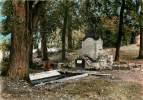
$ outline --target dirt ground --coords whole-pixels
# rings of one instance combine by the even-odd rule
[[[37,86],[33,86],[25,81],[24,80],[14,81],[11,80],[6,77],[1,77],[0,81],[2,86],[0,87],[4,90],[0,92],[1,98],[1,100],[143,100],[143,73],[140,71],[120,70],[114,70],[112,71],[103,71],[100,73],[107,73],[112,75],[110,76],[102,76],[98,77],[93,75],[90,75],[86,77],[80,79],[72,80],[62,83],[47,84],[45,85]]]
[[[118,77],[114,76],[114,72],[112,78],[102,77],[98,78],[95,76],[90,76],[77,80],[72,80],[64,83],[46,84],[48,85],[38,86],[32,86],[25,81],[23,80],[18,81],[14,82],[11,80],[2,78],[1,81],[4,80],[4,82],[3,86],[4,90],[1,93],[1,98],[4,100],[142,100],[141,93],[141,86],[133,82],[129,82],[121,81]],[[119,73],[119,77],[120,76],[120,71]],[[126,72],[121,72],[121,73],[125,73]]]
[[[1,91],[0,92],[1,98],[0,100],[143,100],[143,73],[142,71],[124,70],[110,70],[106,71],[102,71],[103,73],[107,73],[111,74],[111,77],[99,77],[92,75],[76,80],[72,80],[62,83],[47,84],[42,86],[33,86],[28,83],[24,80],[14,81],[11,80],[6,77],[2,77],[0,78],[0,82],[1,86],[0,87]],[[135,44],[130,46],[125,46],[121,48],[121,59],[124,60],[133,60],[137,57],[138,53],[138,48]]]
[[[131,82],[133,82],[139,84],[143,87],[143,73],[142,71],[123,71],[119,70],[121,71],[112,71],[111,74],[115,77],[120,79],[124,81]],[[143,96],[143,89],[142,87],[142,91],[141,92]]]

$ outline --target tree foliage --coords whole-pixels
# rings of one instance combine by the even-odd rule
[[[5,16],[5,18],[2,22],[2,28],[1,33],[4,35],[6,35],[12,32],[12,25],[14,20],[13,17],[13,10],[12,1],[11,0],[7,0],[3,3],[2,10],[2,16]]]

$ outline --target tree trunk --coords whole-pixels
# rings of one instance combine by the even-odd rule
[[[33,15],[34,17],[32,9],[33,10],[32,8],[33,2],[34,1],[27,1],[28,6],[27,4],[28,8],[28,12],[27,12],[29,17],[28,20],[28,27],[30,36],[29,34],[30,38],[30,39],[29,42],[30,40],[30,45],[29,58],[29,65],[31,66],[33,63]]]
[[[46,42],[47,44],[46,37],[46,33],[42,32],[40,33],[41,35],[41,48],[42,60],[44,61],[48,60],[48,58],[47,53],[48,55],[47,51],[47,47]]]
[[[71,28],[72,22],[72,17],[69,13],[68,16],[68,49],[71,50],[72,48],[72,32]]]
[[[142,8],[140,14],[139,18],[140,32],[140,43],[139,56],[138,58],[143,59],[143,24],[142,20],[143,16],[142,13],[143,15],[143,10]],[[141,4],[141,9],[143,6],[142,1],[140,0]]]
[[[67,33],[66,29],[67,31],[67,23],[68,13],[68,9],[65,5],[64,10],[64,22],[63,26],[62,39],[62,61],[65,61],[65,55],[66,51],[65,46],[66,42],[65,41],[66,31]]]
[[[130,44],[135,44],[136,42],[136,33],[135,32],[131,32],[131,35]]]
[[[122,0],[122,4],[120,14],[119,27],[118,33],[118,37],[116,45],[116,52],[115,57],[115,61],[119,61],[119,59],[120,53],[119,55],[121,43],[123,32],[123,18],[125,6],[125,0]]]
[[[139,56],[138,58],[143,59],[143,31],[142,27],[141,18],[140,19],[140,43]]]
[[[32,43],[30,45],[29,58],[29,65],[31,66],[33,63],[33,38],[30,43]]]
[[[29,16],[28,23],[29,21],[28,25],[30,36],[30,48],[29,57],[29,61],[30,67],[33,63],[33,43],[34,45],[33,41],[34,43],[33,38],[33,34],[35,30],[35,28],[36,28],[38,23],[38,19],[37,15],[39,14],[36,14],[40,12],[37,10],[41,8],[38,6],[37,5],[39,4],[35,5],[34,9],[33,7],[32,7],[34,3],[34,1],[28,1],[27,4],[28,2],[29,9],[27,10],[29,10],[28,14],[29,12]]]
[[[27,15],[27,9],[26,2],[24,1],[12,0],[14,11],[14,16],[13,29],[12,33],[13,37],[12,41],[13,49],[11,51],[11,55],[10,68],[8,73],[11,78],[16,79],[21,79],[28,76],[29,59],[29,34],[27,24],[27,19],[25,18],[29,17]]]

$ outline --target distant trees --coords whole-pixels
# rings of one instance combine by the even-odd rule
[[[32,65],[33,63],[33,53],[34,39],[33,40],[34,37],[32,36],[36,35],[36,33],[40,30],[38,29],[41,18],[41,15],[45,14],[45,10],[43,9],[45,7],[45,5],[44,6],[43,8],[43,3],[44,5],[45,3],[45,1],[39,1],[35,4],[34,5],[35,1],[27,1],[29,6],[29,23],[28,23],[30,31],[30,38],[31,36],[30,40],[31,42],[30,43],[30,47],[29,60],[29,64]]]
[[[13,12],[12,1],[11,0],[9,1],[5,1],[2,6],[2,15],[5,16],[6,16],[4,20],[2,21],[2,25],[1,34],[3,35],[7,35],[11,34],[11,38],[10,45],[11,43],[10,48],[10,60],[11,58],[12,54],[11,56],[12,52],[12,46],[13,48],[12,44],[13,40],[12,42],[13,38],[13,34],[10,33],[12,33],[13,23],[14,19],[13,18]]]
[[[75,18],[76,13],[75,13],[77,10],[75,6],[78,2],[73,1],[75,0],[67,1],[69,0],[65,0],[61,1],[60,7],[61,5],[62,7],[61,11],[62,10],[61,14],[63,18],[63,22],[62,33],[62,37],[61,35],[62,39],[61,37],[62,41],[62,60],[64,61],[65,60],[66,48],[66,42],[68,45],[68,49],[72,49],[73,45],[72,47],[72,32],[73,26],[72,28],[73,25],[72,20],[73,22],[72,17],[74,16]],[[66,40],[66,35],[68,40],[67,42]]]

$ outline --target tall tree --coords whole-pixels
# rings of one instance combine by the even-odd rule
[[[68,29],[67,31],[69,32],[67,32],[68,34],[68,49],[71,50],[72,48],[72,15],[70,14],[68,14],[68,24],[67,22],[68,26],[67,30]]]
[[[63,8],[62,12],[63,14],[63,21],[62,36],[62,58],[63,62],[65,59],[66,45],[66,35],[68,39],[67,44],[68,42],[68,48],[71,49],[72,47],[72,25],[73,27],[72,23],[73,19],[72,21],[72,17],[75,13],[76,16],[75,12],[78,10],[75,10],[75,9],[77,2],[76,0],[76,2],[73,0],[69,1],[67,0],[63,0],[62,4],[61,5]]]
[[[115,61],[119,61],[119,54],[121,43],[122,38],[123,34],[123,18],[125,6],[125,0],[122,0],[122,3],[120,13],[119,26],[118,33],[118,37],[116,45],[116,50]]]
[[[26,1],[24,1],[12,0],[13,8],[14,12],[13,16],[14,20],[13,24],[12,33],[13,37],[12,38],[12,43],[13,47],[12,45],[11,59],[9,73],[8,73],[10,77],[16,79],[14,78],[19,79],[20,79],[28,76],[29,60],[29,46],[30,48],[29,42],[30,42],[28,26],[27,13],[27,5]]]
[[[63,26],[62,39],[62,59],[64,62],[65,58],[66,49],[65,46],[66,43],[65,38],[66,34],[67,30],[66,32],[67,28],[67,24],[68,14],[68,8],[65,4],[64,7],[64,22]]]
[[[27,17],[27,24],[29,31],[30,43],[29,41],[30,45],[29,60],[29,62],[30,66],[33,62],[32,56],[33,54],[33,34],[37,32],[35,31],[39,31],[38,30],[37,26],[38,28],[39,17],[39,13],[41,13],[41,3],[43,2],[38,1],[40,2],[31,1],[27,1],[26,5],[27,7],[26,6],[27,12],[27,16],[24,17]],[[2,15],[7,17],[5,18],[7,19],[4,19],[2,24],[3,28],[2,26],[2,32],[0,32],[4,35],[6,35],[12,33],[13,22],[16,21],[12,18],[14,18],[13,15],[13,13],[12,0],[8,0],[10,1],[5,1],[2,8]],[[11,34],[11,40],[13,40],[13,34]],[[10,49],[10,53],[12,50],[12,49]],[[11,48],[12,48],[13,45],[11,45]],[[11,52],[10,55],[12,54]]]
[[[48,23],[48,17],[46,12],[47,12],[46,8],[47,9],[46,5],[48,5],[48,2],[45,2],[41,1],[41,6],[39,15],[40,19],[40,28],[41,42],[41,50],[42,60],[44,61],[48,60],[47,44],[47,36],[46,38],[47,35],[48,30],[47,32],[48,27],[47,29]]]
[[[33,44],[34,41],[33,36],[38,30],[39,23],[38,25],[39,21],[40,23],[41,18],[41,14],[46,13],[44,12],[43,11],[43,3],[44,5],[45,1],[39,1],[35,4],[34,5],[34,1],[28,1],[29,5],[29,23],[30,21],[29,26],[30,31],[29,31],[31,35],[30,38],[31,36],[30,40],[31,42],[30,43],[30,47],[29,60],[29,64],[32,65],[33,61],[33,46],[34,42]]]
[[[44,17],[41,21],[40,25],[41,31],[40,30],[41,40],[41,48],[42,60],[44,61],[48,60],[48,56],[47,47],[47,40],[46,36],[48,35],[46,35],[47,31],[46,33],[47,28],[46,30],[47,23],[46,22],[46,18],[44,18],[47,16],[44,16]]]
[[[140,43],[139,56],[138,58],[143,59],[143,20],[142,22],[143,18],[143,4],[142,0],[139,0],[140,5],[139,6],[139,14],[140,12],[139,17],[139,21],[140,35]]]
[[[26,4],[27,8],[27,20],[28,24],[27,22],[29,31],[30,42],[29,53],[29,64],[30,66],[33,62],[32,55],[33,57],[33,18],[34,14],[33,16],[33,10],[32,6],[34,2],[32,1],[28,1],[26,2],[27,6]]]

